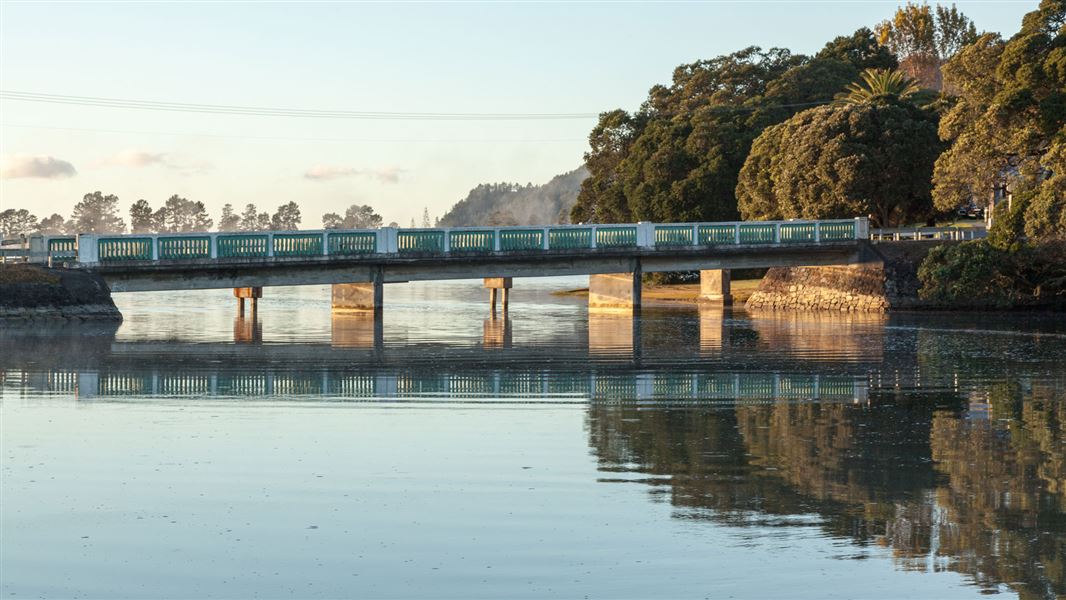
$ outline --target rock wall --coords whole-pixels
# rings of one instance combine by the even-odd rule
[[[28,265],[0,266],[0,319],[25,319],[110,320],[121,321],[122,316],[113,301],[107,284],[100,276],[82,271],[56,268],[52,269]]]
[[[745,306],[750,309],[791,310],[823,310],[853,312],[883,312],[893,309],[909,309],[934,308],[934,306],[920,299],[918,293],[920,285],[917,275],[918,266],[932,247],[946,242],[871,243],[868,247],[862,264],[846,266],[776,268],[770,269]]]

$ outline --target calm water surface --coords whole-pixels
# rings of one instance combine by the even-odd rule
[[[1053,598],[1066,596],[1066,329],[1062,316],[754,314],[690,308],[648,308],[639,320],[617,314],[588,314],[582,300],[549,295],[582,280],[517,280],[510,315],[491,318],[479,282],[389,285],[383,322],[330,314],[328,287],[267,289],[256,321],[237,319],[230,291],[117,295],[126,320],[121,326],[0,327],[1,476],[0,592],[4,597],[89,598],[263,597],[924,598],[1008,597]]]

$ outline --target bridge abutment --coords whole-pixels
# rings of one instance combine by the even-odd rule
[[[729,269],[700,270],[700,293],[698,297],[698,301],[709,305],[732,306],[731,283],[731,273]]]

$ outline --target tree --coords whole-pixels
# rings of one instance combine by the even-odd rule
[[[271,225],[271,221],[269,213],[265,212],[260,213],[254,204],[250,203],[246,206],[240,217],[239,230],[244,231],[255,231],[268,230]]]
[[[430,217],[428,211],[428,207],[425,207],[422,218],[422,228],[431,228],[431,222]]]
[[[905,6],[899,7],[892,19],[880,23],[875,29],[879,43],[889,48],[899,58],[901,70],[927,88],[942,89],[943,85],[940,69],[943,63],[967,45],[973,43],[978,37],[973,22],[954,7],[948,8],[937,6],[935,12],[928,4],[918,5],[908,2]]]
[[[146,233],[159,231],[159,226],[152,209],[148,202],[144,199],[140,199],[131,206],[129,211],[130,221],[130,228],[132,233]]]
[[[283,205],[279,206],[276,212],[271,218],[270,227],[275,230],[298,230],[301,220],[301,213],[299,207],[293,200]]]
[[[36,232],[38,228],[38,218],[25,209],[8,209],[0,212],[0,239],[15,238],[24,235],[28,236]]]
[[[159,231],[179,233],[184,232],[200,232],[209,230],[214,222],[208,215],[205,205],[199,201],[191,201],[177,195],[173,195],[166,202],[162,208],[152,216],[158,221],[157,226]]]
[[[865,27],[859,29],[850,36],[840,36],[828,43],[814,58],[819,59],[833,59],[851,64],[858,70],[864,70],[869,68],[880,69],[896,69],[898,65],[898,59],[887,47],[879,43],[873,31]]]
[[[79,233],[121,233],[125,231],[125,222],[118,216],[118,207],[119,197],[110,194],[105,196],[99,191],[85,194],[82,200],[75,205],[71,219],[72,230]]]
[[[867,104],[841,104],[810,109],[763,133],[757,140],[741,174],[737,189],[740,212],[746,218],[846,218],[871,214],[875,225],[885,227],[901,225],[931,214],[930,180],[934,161],[942,148],[933,117],[910,104],[884,101]]]
[[[959,98],[940,120],[940,136],[951,145],[937,161],[934,177],[934,201],[941,210],[953,210],[961,204],[988,197],[995,188],[1006,185],[1017,197],[1029,199],[1024,219],[1027,234],[1037,236],[1066,235],[1066,223],[1060,218],[1066,169],[1066,17],[1066,0],[1043,0],[1038,9],[1024,16],[1021,30],[1006,42],[994,34],[986,34],[962,50],[944,66],[945,80],[959,90]]]
[[[585,155],[591,176],[584,182],[570,219],[575,222],[641,220],[673,221],[696,220],[726,220],[736,217],[735,187],[737,175],[759,130],[779,119],[787,118],[791,112],[763,112],[758,109],[767,105],[767,87],[791,69],[805,64],[807,59],[780,48],[765,50],[752,46],[736,53],[677,67],[671,86],[654,85],[641,109],[633,116],[619,110],[602,114],[590,137],[590,152]],[[824,90],[829,99],[838,89]],[[780,104],[780,97],[774,96],[773,104]]]
[[[883,69],[867,69],[861,75],[862,81],[850,83],[842,93],[837,96],[838,101],[847,104],[867,104],[887,100],[906,100],[919,92],[920,88],[914,80],[907,77],[899,71],[891,71]]]
[[[236,215],[232,204],[226,203],[223,207],[219,224],[219,231],[235,231],[239,229],[241,220],[240,216]]]
[[[59,214],[54,213],[50,216],[41,220],[38,226],[38,233],[44,235],[58,235],[67,233],[69,230],[69,226],[65,219]]]
[[[346,210],[344,218],[336,213],[326,213],[322,218],[324,228],[329,229],[368,229],[380,227],[383,221],[382,217],[376,213],[372,207],[368,205],[353,205]]]

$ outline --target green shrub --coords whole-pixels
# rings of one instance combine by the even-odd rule
[[[1066,241],[1050,241],[1030,246],[1016,241],[1003,248],[989,239],[957,244],[939,246],[931,250],[919,267],[918,276],[921,283],[920,298],[945,306],[987,308],[1066,307]]]

